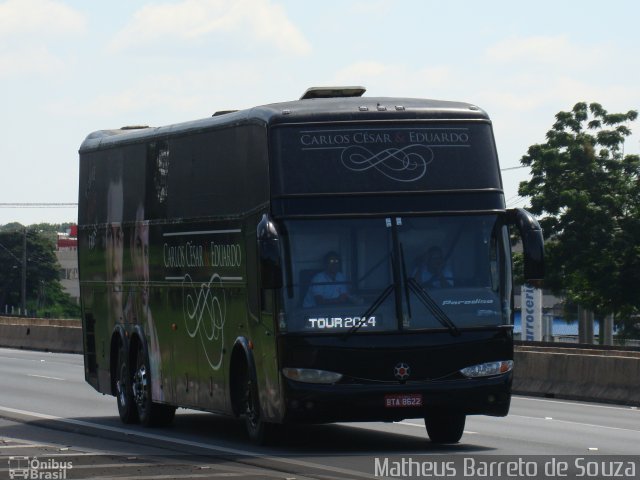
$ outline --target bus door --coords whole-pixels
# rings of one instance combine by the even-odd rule
[[[276,336],[279,293],[282,287],[281,256],[280,240],[275,225],[268,216],[264,215],[258,224],[254,234],[247,245],[247,267],[249,303],[249,334],[253,347],[252,351],[256,367],[257,380],[261,394],[260,403],[264,417],[276,421],[281,419],[284,413],[282,409]]]

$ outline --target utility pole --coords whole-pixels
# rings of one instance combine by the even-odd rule
[[[614,321],[613,314],[610,314],[603,318],[602,326],[600,334],[602,340],[601,343],[605,345],[613,345],[613,329]]]
[[[24,228],[23,235],[22,263],[21,289],[22,309],[22,314],[26,316],[26,287],[27,265],[27,230],[28,229]]]
[[[594,319],[593,312],[592,312],[581,306],[578,306],[579,334],[579,343],[584,344],[594,344],[594,324],[593,326]]]

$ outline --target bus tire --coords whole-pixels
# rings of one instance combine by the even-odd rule
[[[150,427],[163,426],[171,423],[175,415],[176,408],[169,405],[159,404],[152,401],[151,387],[151,383],[154,379],[150,375],[150,370],[148,356],[142,342],[138,342],[136,357],[136,368],[133,377],[133,393],[137,410],[137,414],[141,423],[145,426]]]
[[[128,354],[126,346],[121,343],[118,350],[116,388],[116,397],[119,415],[122,422],[126,424],[136,423],[139,421],[137,408],[134,399],[132,383],[133,377],[128,359]]]
[[[424,420],[427,432],[432,443],[442,444],[458,443],[463,434],[466,418],[464,414],[441,413],[439,414],[427,415]]]
[[[272,439],[274,425],[263,420],[259,399],[257,382],[254,376],[249,373],[248,368],[244,380],[244,387],[243,396],[245,424],[248,435],[251,442],[257,445],[264,445],[269,443]]]

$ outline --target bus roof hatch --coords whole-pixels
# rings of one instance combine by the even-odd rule
[[[361,97],[365,92],[367,88],[360,86],[340,86],[336,87],[309,87],[299,100],[319,98],[350,97]]]

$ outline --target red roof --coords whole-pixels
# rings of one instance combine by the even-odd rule
[[[73,248],[77,247],[77,238],[58,238],[57,245],[58,248]]]

